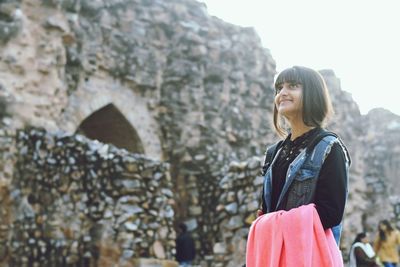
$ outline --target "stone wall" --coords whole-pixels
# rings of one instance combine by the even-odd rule
[[[375,109],[367,114],[363,122],[363,126],[365,130],[365,137],[362,141],[363,146],[366,148],[363,157],[366,166],[363,170],[363,176],[368,187],[365,204],[366,208],[364,224],[365,228],[371,231],[376,229],[377,222],[382,219],[389,219],[396,223],[400,228],[400,193],[399,180],[400,172],[398,168],[400,161],[400,145],[398,142],[400,135],[400,117],[384,109]]]
[[[9,0],[0,3],[0,59],[1,176],[2,204],[15,199],[14,189],[10,187],[11,181],[21,173],[22,165],[16,165],[20,150],[16,150],[13,136],[17,129],[23,129],[28,125],[43,128],[51,132],[62,130],[73,136],[92,115],[111,106],[119,121],[124,121],[136,146],[130,146],[136,152],[144,153],[137,162],[148,162],[149,158],[168,163],[171,176],[170,184],[166,188],[172,191],[174,216],[171,223],[185,221],[196,240],[198,262],[226,264],[236,261],[224,252],[231,252],[230,230],[219,223],[232,220],[241,239],[249,222],[253,201],[245,204],[248,209],[241,211],[239,206],[244,204],[232,200],[244,186],[249,193],[248,199],[257,199],[260,188],[251,186],[253,179],[258,179],[256,173],[234,174],[228,169],[232,162],[253,162],[253,156],[262,157],[265,146],[277,140],[270,121],[273,104],[273,78],[275,74],[275,62],[269,50],[263,47],[254,29],[235,26],[208,15],[204,4],[190,0],[153,1],[143,0],[76,1],[72,0]],[[363,117],[350,94],[342,90],[339,80],[331,70],[321,71],[328,83],[336,112],[328,127],[338,133],[349,148],[353,162],[350,175],[349,200],[346,210],[343,249],[347,250],[355,232],[374,229],[379,218],[394,216],[389,206],[397,204],[396,196],[400,196],[396,180],[400,152],[395,142],[399,139],[398,117],[388,112],[374,111]],[[235,185],[230,194],[223,185],[231,177]],[[7,224],[15,212],[3,208],[3,213],[11,215],[1,219]],[[112,131],[115,126],[104,124],[103,129]],[[8,230],[1,228],[0,233],[6,235]],[[50,163],[40,167],[52,168]],[[236,258],[238,264],[243,260]],[[29,194],[21,193],[26,198]]]
[[[222,189],[217,208],[218,213],[217,217],[220,234],[216,238],[213,250],[215,257],[214,266],[227,266],[231,267],[238,266],[242,266],[245,262],[246,242],[249,229],[252,222],[256,217],[256,211],[260,208],[261,191],[263,180],[260,169],[260,158],[254,157],[242,162],[231,162],[225,176],[221,178],[219,184]]]
[[[9,209],[7,214],[11,214],[10,218],[2,218],[1,230],[8,229],[8,233],[1,236],[8,236],[7,253],[2,259],[8,261],[9,266],[109,266],[114,263],[120,266],[133,266],[133,259],[144,257],[164,259],[173,258],[175,233],[173,226],[173,193],[167,164],[150,160],[140,155],[129,153],[125,150],[119,150],[110,145],[89,140],[79,135],[71,135],[64,132],[50,133],[42,129],[33,128],[16,132],[16,164],[8,195],[13,205],[7,206],[2,202],[2,209]]]

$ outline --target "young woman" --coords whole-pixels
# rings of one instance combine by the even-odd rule
[[[347,197],[348,171],[350,164],[350,158],[344,145],[338,136],[332,132],[328,132],[323,128],[327,119],[332,113],[332,106],[327,87],[323,77],[316,71],[305,67],[295,66],[281,72],[275,80],[275,93],[273,119],[276,132],[285,139],[268,148],[263,170],[265,179],[262,194],[262,205],[258,215],[281,210],[288,210],[308,204],[314,203],[324,229],[331,228],[338,244],[341,231],[341,223]]]
[[[400,235],[398,231],[393,228],[388,220],[382,220],[378,226],[378,234],[374,242],[374,248],[378,256],[382,262],[385,267],[394,267],[398,266],[399,260],[398,247],[400,244]]]
[[[276,131],[284,139],[267,149],[263,170],[264,179],[261,208],[258,212],[259,217],[253,222],[249,232],[246,250],[246,267],[316,266],[333,267],[344,266],[338,246],[341,230],[341,223],[347,197],[348,170],[350,165],[350,159],[346,148],[338,136],[323,129],[326,120],[332,112],[331,102],[324,79],[318,72],[306,67],[295,66],[281,72],[276,79],[273,119]]]
[[[349,267],[378,267],[376,254],[375,253],[371,245],[370,245],[368,237],[366,233],[363,232],[358,234],[357,235],[352,245],[350,252],[350,262]]]

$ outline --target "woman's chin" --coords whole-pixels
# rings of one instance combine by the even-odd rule
[[[293,113],[291,109],[289,108],[284,107],[279,109],[278,108],[278,113],[282,116],[286,117],[288,116],[292,113]]]

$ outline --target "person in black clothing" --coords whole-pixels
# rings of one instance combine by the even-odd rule
[[[350,260],[349,267],[378,267],[377,261],[377,257],[372,247],[369,242],[368,235],[364,232],[358,233],[352,245],[350,253]]]
[[[179,223],[179,228],[180,232],[176,240],[176,259],[179,263],[181,267],[187,267],[191,266],[193,259],[194,261],[195,255],[195,245],[193,239],[190,234],[187,230],[187,226],[183,223]]]

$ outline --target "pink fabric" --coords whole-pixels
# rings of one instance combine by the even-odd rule
[[[287,211],[279,211],[260,216],[252,223],[247,241],[246,258],[246,267],[343,267],[343,261],[340,251],[337,246],[331,230],[324,230],[320,221],[319,216],[313,204],[303,206]]]

